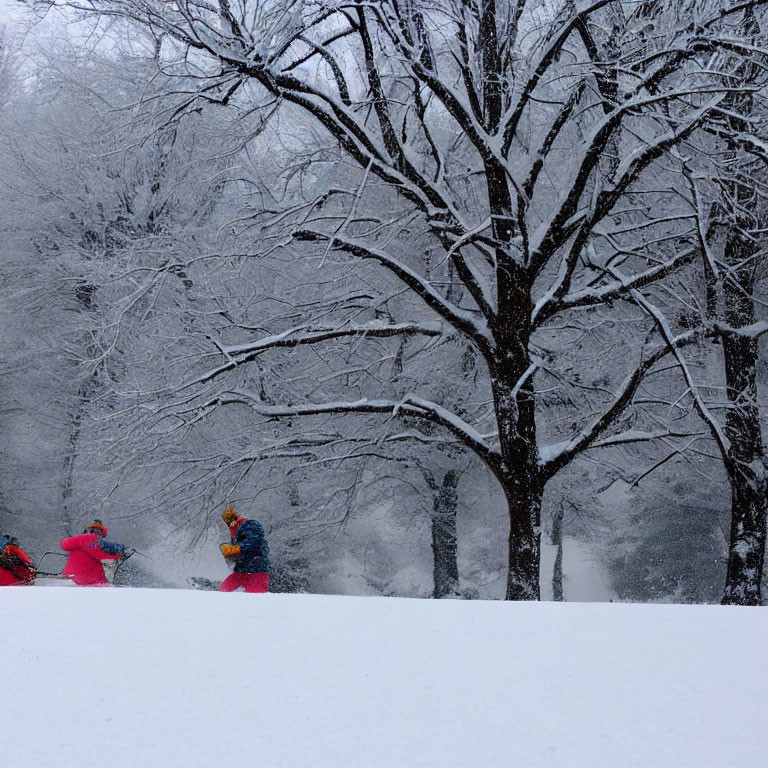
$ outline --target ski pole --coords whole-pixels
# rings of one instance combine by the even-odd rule
[[[135,555],[135,550],[129,549],[124,549],[121,557],[118,562],[116,566],[112,578],[112,582],[115,579],[120,569],[126,560],[130,558],[134,553]]]
[[[46,556],[51,555],[62,557],[66,558],[68,555],[64,553],[56,552],[45,552],[41,557],[39,562],[38,565],[41,566],[43,561]]]
[[[127,559],[131,557],[136,554],[151,560],[151,558],[136,550],[132,548],[126,548],[123,552],[123,554],[116,567],[112,578],[114,579],[120,569]]]

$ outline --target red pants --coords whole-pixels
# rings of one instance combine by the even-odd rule
[[[219,591],[226,592],[232,592],[244,587],[244,591],[248,593],[267,593],[269,586],[269,573],[262,572],[260,573],[231,573],[221,584]]]

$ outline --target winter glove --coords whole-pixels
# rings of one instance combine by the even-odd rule
[[[220,548],[222,555],[226,558],[234,557],[238,557],[241,553],[241,549],[239,545],[225,544],[221,544]]]

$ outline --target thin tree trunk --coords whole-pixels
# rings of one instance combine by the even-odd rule
[[[455,471],[450,470],[445,473],[441,484],[433,486],[433,512],[431,521],[434,585],[433,598],[438,599],[459,594],[459,578],[457,560],[457,492],[458,476]]]
[[[551,543],[557,547],[557,552],[553,570],[553,597],[554,601],[564,601],[563,586],[563,550],[562,527],[564,515],[564,510],[562,504],[554,516],[552,526],[551,539]]]
[[[68,449],[64,458],[62,489],[62,523],[67,534],[72,536],[75,531],[75,511],[72,506],[72,498],[74,490],[74,472],[81,434],[83,414],[87,406],[89,387],[84,383],[78,390],[77,401],[72,418],[68,443]]]
[[[301,507],[301,500],[299,491],[298,482],[293,475],[288,475],[286,479],[286,487],[288,500],[291,507],[296,508]]]
[[[74,476],[82,429],[82,421],[95,387],[95,377],[91,377],[80,384],[77,393],[77,399],[71,421],[67,452],[64,458],[62,485],[62,522],[65,532],[69,535],[74,535],[76,528],[76,511],[72,506],[72,499],[75,485]],[[95,303],[94,297],[95,289],[94,285],[87,284],[75,287],[75,297],[84,313],[90,313],[94,311]],[[87,245],[89,236],[87,233],[83,241]]]

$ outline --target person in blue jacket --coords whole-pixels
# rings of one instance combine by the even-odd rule
[[[245,592],[256,593],[267,593],[269,589],[269,573],[270,569],[269,550],[263,526],[256,520],[239,516],[233,507],[228,506],[222,514],[222,518],[230,530],[231,543],[219,546],[222,554],[227,560],[234,561],[234,570],[221,584],[219,591],[230,592],[243,588]]]

